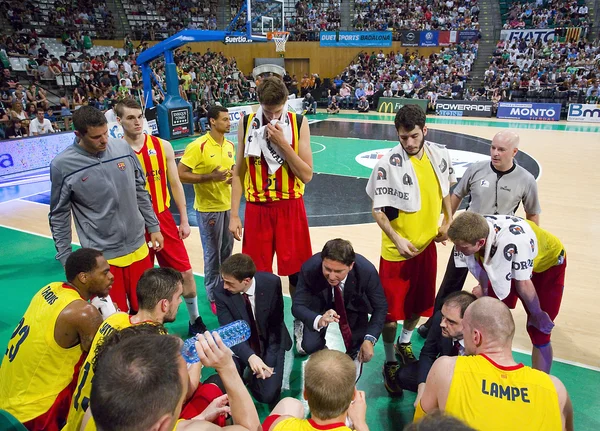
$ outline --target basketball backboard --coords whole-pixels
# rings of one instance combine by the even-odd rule
[[[250,10],[250,25],[252,38],[265,38],[268,32],[279,31],[285,30],[285,23],[284,0],[247,0]]]

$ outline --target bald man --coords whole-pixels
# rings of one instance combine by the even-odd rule
[[[415,421],[429,413],[439,409],[462,420],[470,426],[480,431],[501,429],[552,430],[573,430],[573,410],[569,396],[563,383],[557,378],[515,362],[511,350],[515,327],[514,321],[507,306],[496,298],[484,297],[472,303],[465,312],[463,320],[465,350],[468,356],[456,357],[443,356],[437,359],[428,376],[425,391],[415,413]]]
[[[491,143],[491,161],[484,161],[471,164],[451,194],[451,204],[453,215],[457,210],[465,197],[470,196],[468,205],[466,210],[485,215],[514,215],[522,202],[527,219],[539,225],[539,215],[541,211],[536,181],[532,174],[514,162],[519,146],[519,135],[509,130],[497,132]],[[453,249],[448,262],[446,272],[437,294],[435,302],[435,312],[440,310],[446,297],[451,293],[462,289],[468,273],[467,268],[456,267],[454,257],[458,253]],[[432,318],[418,328],[418,333],[425,339],[431,326]]]

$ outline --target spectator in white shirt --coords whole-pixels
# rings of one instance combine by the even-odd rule
[[[44,109],[38,108],[36,114],[36,118],[30,122],[30,136],[35,136],[50,133],[54,133],[55,131],[51,124],[50,120],[45,118],[45,113]]]

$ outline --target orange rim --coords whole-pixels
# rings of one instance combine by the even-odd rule
[[[267,34],[267,38],[268,40],[272,40],[274,36],[277,37],[275,36],[289,35],[290,32],[286,31],[276,31],[272,32],[268,32]]]

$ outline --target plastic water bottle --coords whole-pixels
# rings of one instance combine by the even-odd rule
[[[238,320],[221,327],[213,331],[218,333],[225,345],[229,348],[250,339],[251,333],[250,327],[246,321],[242,320]],[[193,364],[200,361],[195,345],[197,338],[193,337],[184,341],[184,344],[181,351],[182,356],[188,364]]]

